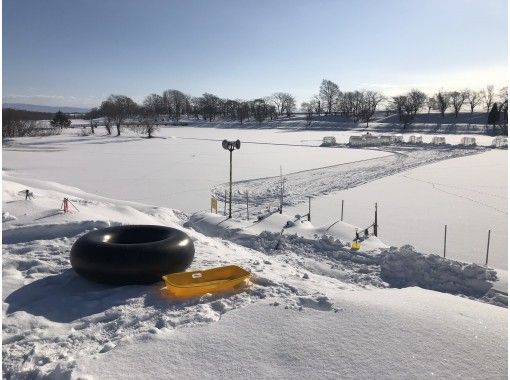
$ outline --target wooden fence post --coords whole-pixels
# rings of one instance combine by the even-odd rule
[[[447,230],[447,225],[445,225],[444,234],[444,249],[443,256],[445,259],[446,255],[446,246]]]
[[[487,249],[486,254],[486,259],[485,264],[487,267],[488,263],[489,252],[490,242],[490,238],[491,230],[488,231]]]

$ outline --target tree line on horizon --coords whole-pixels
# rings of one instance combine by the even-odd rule
[[[128,126],[151,137],[158,125],[167,120],[178,124],[183,118],[208,121],[225,120],[243,122],[253,120],[261,123],[268,120],[275,120],[281,117],[290,118],[298,109],[295,98],[292,94],[284,92],[276,92],[266,97],[248,100],[221,98],[208,92],[196,98],[174,89],[168,89],[159,94],[154,93],[146,96],[142,103],[138,104],[129,96],[112,94],[97,107],[91,110],[83,116],[89,120],[92,134],[97,124],[96,119],[101,118],[108,135],[116,128],[116,135],[120,135],[123,126]],[[432,110],[439,111],[444,118],[447,110],[452,109],[456,118],[463,107],[468,106],[472,114],[476,108],[482,107],[488,113],[493,108],[491,120],[494,128],[496,122],[502,121],[506,126],[508,107],[508,92],[506,86],[496,94],[494,87],[490,85],[481,90],[445,91],[441,90],[430,96],[416,88],[402,95],[387,97],[376,90],[342,91],[336,82],[325,79],[321,83],[318,93],[308,101],[301,103],[299,110],[306,114],[306,119],[311,122],[313,115],[341,115],[354,121],[368,124],[373,118],[377,110],[381,110],[383,104],[387,116],[396,114],[404,129],[413,122],[419,111],[426,110],[429,114]],[[9,131],[13,131],[23,118],[11,116]]]
[[[210,93],[206,93],[196,98],[174,89],[168,89],[159,94],[154,93],[145,97],[142,104],[138,104],[130,97],[123,95],[111,95],[98,106],[84,116],[91,121],[92,133],[94,128],[93,120],[102,117],[107,133],[111,134],[114,128],[119,136],[122,126],[130,120],[150,136],[159,122],[165,117],[177,124],[184,118],[208,121],[225,120],[237,121],[241,123],[250,120],[260,122],[277,119],[282,116],[290,118],[297,110],[296,99],[291,93],[277,92],[267,97],[248,100],[222,98]],[[504,114],[503,119],[507,118],[508,101],[507,88],[502,88],[497,95],[493,86],[489,85],[484,90],[439,91],[431,96],[422,91],[415,89],[401,95],[386,97],[378,91],[367,90],[355,91],[341,91],[339,85],[325,78],[320,85],[319,92],[308,101],[300,104],[300,111],[306,114],[309,120],[315,115],[341,115],[358,122],[368,123],[382,104],[386,104],[386,115],[396,114],[404,127],[411,124],[418,112],[425,109],[429,114],[432,110],[439,111],[444,118],[447,110],[452,109],[456,118],[463,107],[468,106],[472,114],[476,108],[482,107],[488,113],[498,98],[499,102],[497,109]]]

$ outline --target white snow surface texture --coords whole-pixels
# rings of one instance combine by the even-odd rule
[[[375,238],[365,241],[365,250],[355,254],[348,249],[346,238],[355,226],[340,224],[331,229],[306,223],[294,223],[282,235],[274,230],[287,216],[268,217],[257,230],[239,220],[238,225],[218,226],[216,215],[201,213],[191,217],[171,209],[109,199],[56,183],[18,178],[3,174],[3,376],[8,379],[25,378],[125,379],[156,378],[294,378],[300,377],[317,378],[505,378],[507,371],[507,309],[489,303],[504,304],[504,300],[490,289],[496,273],[483,267],[421,255],[409,247],[386,249],[386,245]],[[120,224],[159,224],[184,230],[194,241],[196,253],[191,269],[202,269],[235,263],[254,273],[253,283],[246,291],[226,296],[210,296],[179,302],[163,297],[160,291],[162,285],[110,287],[92,283],[80,277],[69,266],[69,251],[74,241],[89,230]],[[423,278],[414,285],[407,276],[396,277],[393,270],[400,266],[409,272],[429,264],[428,273],[442,284],[439,292],[413,287],[398,289],[389,287],[415,285],[431,288],[431,279]],[[58,210],[65,195],[80,209],[64,215]],[[25,200],[18,192],[28,188],[35,194],[33,199]]]

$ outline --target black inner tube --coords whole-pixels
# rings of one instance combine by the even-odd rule
[[[133,225],[110,227],[89,232],[76,241],[71,250],[71,265],[77,273],[89,279],[97,282],[121,285],[154,283],[161,280],[161,275],[183,271],[190,265],[194,257],[194,244],[187,234],[182,231],[170,227],[151,225]]]

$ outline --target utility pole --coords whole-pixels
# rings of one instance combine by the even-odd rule
[[[344,207],[344,200],[342,200],[341,215],[341,221],[343,221]]]
[[[232,216],[232,151],[234,151],[229,149],[230,159],[230,169],[229,188],[229,218],[233,217]]]

